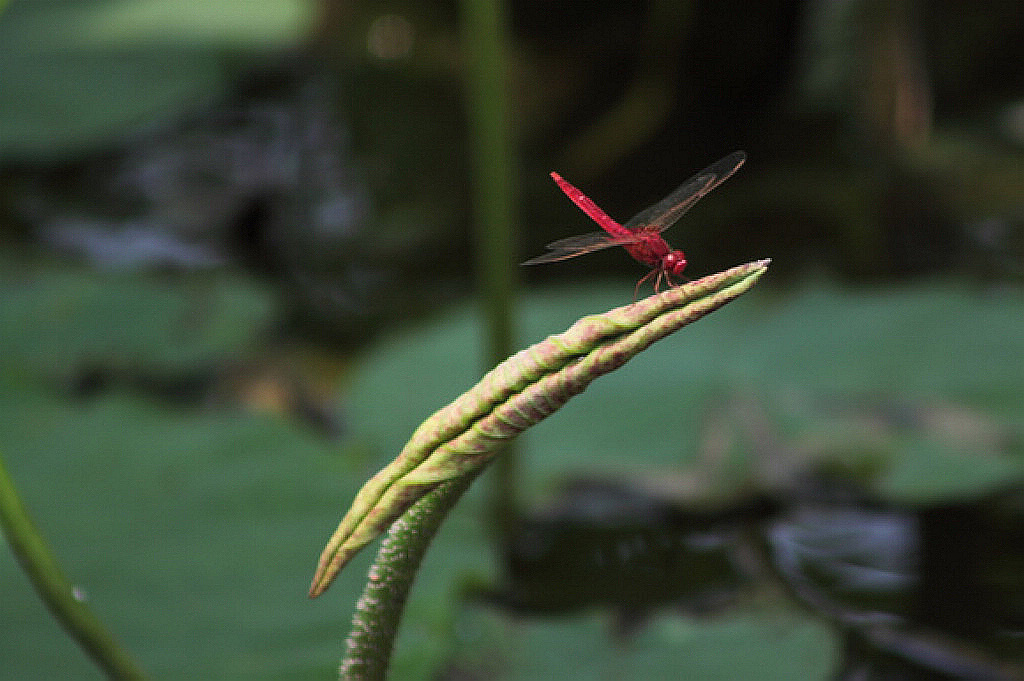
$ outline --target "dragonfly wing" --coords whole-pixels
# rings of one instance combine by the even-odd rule
[[[681,185],[664,199],[637,214],[623,226],[630,228],[644,227],[645,231],[661,232],[675,223],[694,205],[702,198],[727,179],[742,165],[746,158],[745,152],[737,151],[723,158],[695,175]]]
[[[598,231],[561,239],[546,245],[550,252],[540,255],[522,263],[524,265],[538,264],[563,260],[611,247],[634,243],[641,239],[637,236],[612,236],[603,231]]]

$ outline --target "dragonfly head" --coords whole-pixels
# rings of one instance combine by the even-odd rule
[[[665,255],[662,262],[664,271],[670,275],[680,276],[687,265],[687,261],[683,252],[679,250],[674,250]]]

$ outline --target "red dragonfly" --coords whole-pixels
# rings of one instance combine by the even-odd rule
[[[669,286],[676,286],[671,277],[679,277],[688,263],[682,250],[673,250],[659,234],[675,223],[704,196],[728,178],[744,163],[746,156],[743,151],[736,151],[696,174],[662,200],[639,213],[623,225],[618,224],[580,190],[566,181],[556,171],[550,174],[561,189],[577,206],[604,230],[557,240],[547,245],[549,252],[526,261],[523,265],[528,265],[559,261],[615,246],[622,246],[637,261],[653,269],[637,283],[635,294],[645,281],[656,275],[654,287],[656,293],[664,277]]]

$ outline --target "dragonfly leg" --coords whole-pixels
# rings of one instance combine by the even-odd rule
[[[667,282],[670,288],[674,288],[682,285],[684,280],[687,282],[692,281],[690,278],[683,275],[679,275],[683,281],[677,282],[673,281],[671,277],[667,271],[663,272],[666,283]],[[659,276],[659,282],[660,280],[660,274]]]
[[[639,289],[646,281],[656,274],[657,274],[657,279],[655,282],[655,291],[656,293],[660,282],[663,271],[659,268],[655,268],[650,270],[644,277],[639,280],[635,288],[634,295],[634,301],[636,301],[638,297]]]

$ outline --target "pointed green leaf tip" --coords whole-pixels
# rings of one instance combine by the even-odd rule
[[[383,532],[416,501],[443,481],[468,474],[486,465],[501,445],[556,411],[572,397],[583,391],[597,377],[619,367],[648,346],[725,304],[747,291],[765,272],[771,260],[766,259],[734,267],[602,314],[584,317],[562,334],[554,335],[510,357],[484,376],[477,385],[421,423],[397,458],[366,483],[324,549],[309,591],[310,598],[321,594],[351,557]]]

